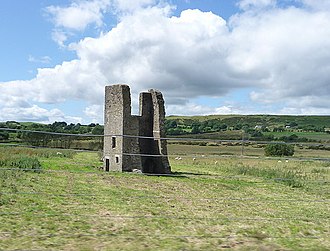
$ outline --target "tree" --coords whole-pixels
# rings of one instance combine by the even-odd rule
[[[234,126],[234,130],[241,130],[243,127],[243,125],[239,123],[238,123]]]
[[[287,142],[294,142],[298,141],[298,137],[299,138],[296,134],[293,134],[289,136],[283,136],[279,138],[281,140]]]
[[[6,127],[13,129],[17,129],[21,127],[20,123],[15,121],[7,121],[6,124],[7,126]]]
[[[265,155],[268,156],[277,156],[275,157],[284,156],[293,156],[294,154],[294,147],[293,145],[279,144],[268,144],[265,148]]]
[[[67,123],[65,122],[59,122],[55,121],[53,124],[49,125],[52,131],[55,132],[63,132],[65,127],[67,126]]]
[[[199,128],[199,126],[193,126],[191,132],[193,134],[199,134],[201,132]]]
[[[180,128],[170,128],[167,130],[167,134],[170,135],[179,135],[184,134],[184,131]]]
[[[297,127],[298,125],[298,123],[296,122],[290,122],[289,125],[291,127]]]
[[[273,130],[273,132],[284,132],[285,131],[283,127],[274,127]]]
[[[263,132],[258,131],[254,131],[250,132],[251,131],[247,132],[250,133],[251,137],[261,139],[265,136],[261,133]]]
[[[0,140],[8,140],[9,138],[9,133],[5,131],[0,131]]]
[[[48,146],[48,145],[51,140],[51,138],[55,136],[56,135],[50,135],[34,132],[23,132],[20,134],[20,138],[25,142],[34,146]]]
[[[97,135],[103,135],[104,133],[104,127],[100,125],[96,125],[92,130],[92,134]]]
[[[171,135],[171,134],[175,128],[176,129],[178,126],[178,124],[176,120],[167,120],[169,119],[165,120],[165,129],[167,133],[167,134]]]

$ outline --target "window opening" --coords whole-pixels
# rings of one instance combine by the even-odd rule
[[[112,148],[115,148],[116,146],[116,138],[114,135],[112,138]]]

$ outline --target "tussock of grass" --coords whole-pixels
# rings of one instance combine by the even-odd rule
[[[25,171],[30,170],[30,169],[38,172],[39,171],[41,170],[41,165],[37,157],[33,157],[24,155],[12,155],[14,156],[9,156],[6,158],[2,158],[0,161],[0,167],[15,168],[21,169]]]
[[[67,158],[71,158],[77,153],[71,150],[61,149],[62,150],[54,149],[40,149],[34,148],[14,147],[0,147],[0,160],[7,157],[7,156],[16,155],[23,155],[41,157],[47,158],[58,157]]]
[[[271,168],[253,167],[242,164],[240,164],[232,168],[227,168],[227,172],[234,173],[240,175],[246,175],[265,178],[266,179],[273,179],[275,182],[279,182],[294,188],[304,187],[306,183],[305,184],[306,177],[301,170],[289,170],[282,168]]]
[[[8,147],[1,147],[0,156],[0,167],[11,168],[16,168],[21,169],[26,171],[31,170],[38,172],[40,171],[42,167],[40,162],[38,158],[50,158],[54,157],[67,158],[71,158],[74,156],[75,152],[69,150],[65,150],[47,149],[37,149],[17,147],[18,148]]]

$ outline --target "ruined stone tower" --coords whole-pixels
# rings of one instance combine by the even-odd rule
[[[131,171],[137,169],[144,173],[154,173],[163,174],[170,173],[171,171],[167,155],[167,142],[160,139],[165,137],[164,123],[165,117],[165,113],[164,100],[161,92],[154,90],[140,93],[140,99],[139,116],[131,115],[131,99],[129,86],[120,84],[105,87],[105,102],[104,139],[104,171]]]

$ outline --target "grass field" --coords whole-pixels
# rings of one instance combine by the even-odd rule
[[[210,146],[206,147],[179,145],[169,145],[170,152],[183,155],[182,160],[170,159],[174,177],[160,176],[151,176],[129,173],[106,173],[100,170],[101,163],[97,153],[15,148],[0,148],[0,250],[187,250],[330,250],[330,166],[329,162],[261,159],[225,157],[215,158],[216,149]],[[195,154],[196,151],[206,156],[194,160],[183,156]],[[28,163],[35,163],[36,158],[39,164],[30,170]],[[19,165],[26,163],[25,169],[19,169]],[[206,158],[212,154],[213,158]]]
[[[211,157],[216,158],[219,156],[239,156],[243,155],[247,157],[253,157],[264,158],[265,153],[264,148],[265,144],[252,144],[250,145],[246,143],[242,145],[239,141],[238,143],[230,143],[222,145],[209,145],[203,146],[195,145],[191,145],[169,144],[169,154],[174,155],[187,156],[188,154],[189,157],[205,155],[207,157]],[[299,146],[295,146],[295,151],[294,158],[330,158],[330,150],[321,150],[309,149],[308,145],[298,145]]]
[[[293,132],[288,131],[284,132],[264,132],[265,135],[273,135],[278,138],[282,137],[283,136],[287,136],[287,137],[293,134],[297,135],[300,138],[306,138],[312,140],[323,142],[330,142],[330,135],[329,133],[321,132]]]

